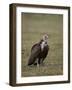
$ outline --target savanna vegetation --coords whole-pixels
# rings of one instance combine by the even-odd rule
[[[44,14],[34,14],[22,13],[22,34],[21,32],[22,36],[21,41],[22,41],[21,46],[22,46],[21,51],[22,55],[21,53],[21,68],[22,74],[21,72],[22,77],[27,76],[44,76],[48,75],[46,76],[51,75],[49,76],[54,75],[62,75],[63,73],[63,16],[61,15],[54,15],[48,14],[50,15],[46,14],[48,15]],[[32,45],[33,45],[37,42],[39,42],[42,37],[45,33],[48,34],[49,38],[48,40],[48,44],[50,49],[49,48],[49,52],[44,62],[44,65],[42,65],[39,67],[33,66],[29,66],[27,65],[30,54],[31,49]]]

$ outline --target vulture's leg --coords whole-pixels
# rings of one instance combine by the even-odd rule
[[[37,67],[39,67],[40,63],[39,64],[39,59],[37,57]]]
[[[40,65],[44,65],[43,61],[45,60],[43,58],[39,60]]]
[[[40,64],[38,57],[34,63],[35,66],[36,64],[38,68]]]
[[[34,65],[38,65],[39,64],[38,59],[39,58],[37,58],[34,63]]]
[[[34,65],[37,65],[37,59],[34,63]]]

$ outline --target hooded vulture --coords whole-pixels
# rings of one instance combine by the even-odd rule
[[[31,53],[29,57],[28,63],[29,67],[31,65],[37,65],[38,66],[44,62],[42,61],[44,61],[48,54],[49,49],[48,42],[48,35],[46,33],[41,40],[37,43],[33,45],[31,49]]]

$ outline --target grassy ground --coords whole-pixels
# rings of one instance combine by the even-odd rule
[[[48,75],[46,76],[51,75],[62,75],[63,73],[63,19],[62,15],[49,15],[33,14],[22,14],[22,59],[21,64],[22,62],[22,68],[21,66],[22,74],[21,72],[22,77],[27,76],[43,76],[46,75],[44,76]],[[44,65],[39,67],[39,68],[35,66],[29,66],[31,67],[27,66],[27,65],[30,54],[30,52],[32,45],[39,41],[46,32],[49,36],[48,44],[50,48],[49,53],[44,62]]]

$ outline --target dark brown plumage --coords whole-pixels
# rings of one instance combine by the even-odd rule
[[[31,49],[31,54],[28,61],[28,65],[33,65],[31,64],[35,65],[39,64],[40,66],[41,62],[42,64],[45,59],[48,53],[49,49],[49,47],[47,43],[46,36],[44,40],[43,38],[39,43],[34,44]]]

